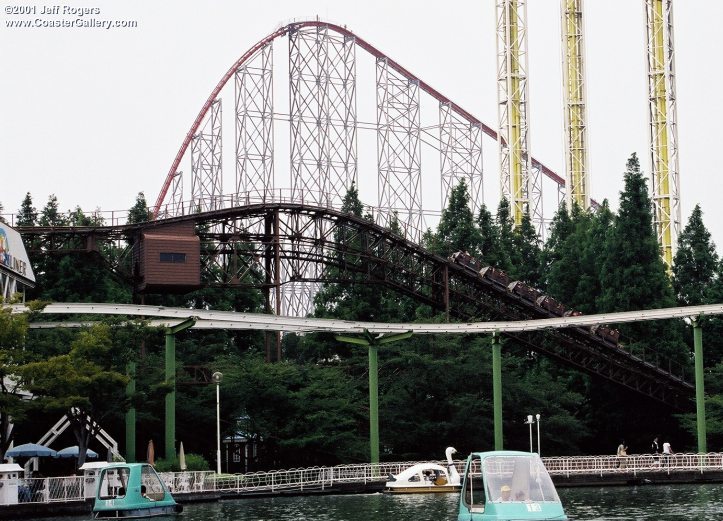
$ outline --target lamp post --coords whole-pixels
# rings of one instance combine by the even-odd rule
[[[538,456],[542,457],[541,456],[540,445],[540,420],[541,416],[538,412],[538,414],[536,414],[537,430],[537,450]]]
[[[212,375],[212,379],[216,386],[216,406],[217,448],[217,474],[221,475],[221,447],[220,420],[220,384],[223,378],[223,374],[220,372],[214,372]]]
[[[533,422],[534,424],[533,416],[531,415],[527,415],[527,420],[525,423],[529,425],[530,448],[530,450],[531,454],[533,452],[533,448],[532,427]]]

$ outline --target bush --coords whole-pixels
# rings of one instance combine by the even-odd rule
[[[210,465],[201,455],[189,453],[185,455],[187,470],[190,471],[203,471],[210,470]],[[174,458],[170,460],[158,459],[155,464],[155,470],[158,472],[179,472],[181,471],[178,459]]]

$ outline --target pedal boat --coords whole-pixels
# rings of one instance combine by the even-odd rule
[[[144,463],[120,463],[110,465],[102,469],[96,491],[93,511],[95,519],[142,518],[176,514],[182,512],[182,506],[177,504],[160,478],[151,465]]]
[[[458,492],[461,487],[461,480],[452,460],[452,456],[456,451],[452,446],[446,449],[447,463],[447,468],[441,465],[432,462],[416,464],[395,475],[390,475],[384,491],[392,493],[439,493]]]
[[[458,521],[547,520],[568,520],[553,483],[539,456],[533,453],[510,451],[493,451],[490,452],[473,453],[468,457],[463,475],[462,491],[460,495]]]

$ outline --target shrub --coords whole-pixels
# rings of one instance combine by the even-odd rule
[[[185,455],[187,470],[190,471],[203,471],[210,470],[210,466],[203,456],[201,455],[189,453]],[[155,470],[158,472],[179,472],[181,471],[178,459],[174,458],[169,460],[162,459],[158,459],[155,464]]]

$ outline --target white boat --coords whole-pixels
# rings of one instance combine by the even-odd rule
[[[430,493],[453,492],[460,490],[461,486],[460,476],[453,463],[452,456],[457,451],[452,447],[448,447],[445,452],[447,459],[447,467],[432,462],[415,464],[396,475],[390,475],[386,485],[386,491],[392,493]]]

